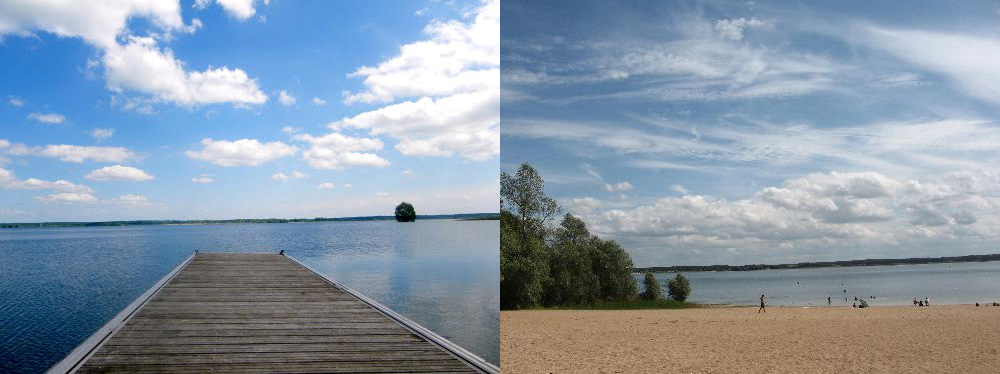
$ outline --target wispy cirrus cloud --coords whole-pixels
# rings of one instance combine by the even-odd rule
[[[996,67],[996,61],[1000,61],[1000,37],[908,28],[889,27],[866,24],[852,29],[861,31],[857,41],[875,50],[886,53],[924,70],[945,76],[954,83],[956,87],[969,96],[993,104],[1000,104],[1000,72]]]

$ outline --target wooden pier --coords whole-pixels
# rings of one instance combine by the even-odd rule
[[[355,291],[282,254],[240,253],[201,253],[197,251],[52,368],[48,373],[133,372],[302,372],[351,373],[428,372],[500,373],[497,367]]]

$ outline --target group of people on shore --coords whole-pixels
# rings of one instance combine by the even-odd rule
[[[1000,303],[996,302],[992,302],[994,303],[990,303],[982,304],[985,306],[1000,306]],[[981,306],[980,305],[980,303],[976,302],[975,305],[977,307]]]
[[[914,298],[913,301],[913,305],[916,306],[930,306],[930,301],[929,297],[926,297],[922,300],[917,299],[919,298]]]

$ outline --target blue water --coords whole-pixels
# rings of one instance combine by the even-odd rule
[[[491,362],[499,364],[499,221],[423,220],[409,225],[388,221],[366,222],[323,222],[309,223],[13,229],[0,230],[0,373],[43,372],[195,251],[276,252],[282,249],[303,262],[387,306]]]
[[[862,298],[871,305],[912,305],[913,298],[929,297],[933,304],[971,304],[977,302],[1000,302],[1000,262],[980,263],[964,263],[830,268],[784,270],[771,270],[736,272],[692,272],[683,274],[690,279],[692,291],[688,301],[699,303],[746,305],[756,305],[761,294],[766,294],[769,305],[784,306],[826,306],[828,295],[832,300],[832,306],[851,306],[855,297]],[[674,273],[656,273],[655,277],[665,283]],[[642,274],[636,276],[641,288]]]

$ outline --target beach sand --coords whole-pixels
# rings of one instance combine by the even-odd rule
[[[936,306],[926,307],[875,307],[864,309],[837,307],[804,308],[798,307],[767,308],[767,313],[757,314],[757,307],[718,307],[672,310],[585,311],[564,311],[546,310],[501,312],[501,368],[504,373],[899,373],[1000,373],[1000,307],[962,305]]]

